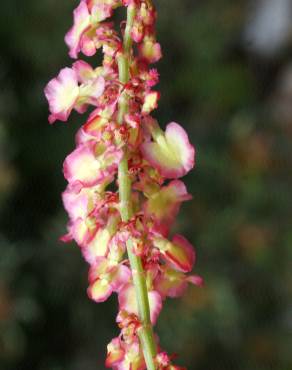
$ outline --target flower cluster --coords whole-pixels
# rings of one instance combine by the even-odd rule
[[[76,137],[76,148],[65,160],[63,169],[68,185],[63,194],[63,204],[69,216],[68,233],[62,237],[63,241],[75,240],[89,266],[89,297],[96,302],[103,302],[114,292],[118,294],[119,308],[117,321],[122,333],[108,345],[107,366],[120,370],[142,370],[146,368],[139,332],[143,326],[139,313],[133,275],[142,274],[147,290],[151,324],[155,324],[166,297],[179,297],[190,283],[201,286],[202,278],[196,275],[189,275],[195,262],[195,251],[191,244],[181,235],[170,236],[170,230],[182,202],[191,199],[183,182],[179,179],[194,167],[195,152],[184,129],[175,122],[169,123],[164,132],[150,113],[157,107],[159,93],[153,89],[159,79],[158,71],[149,66],[161,58],[161,48],[155,37],[156,12],[150,0],[82,0],[74,12],[74,24],[65,37],[70,56],[75,59],[81,54],[92,57],[101,47],[104,58],[101,66],[93,67],[83,60],[76,60],[70,68],[63,68],[57,77],[49,82],[45,90],[50,110],[49,122],[66,121],[73,110],[83,114],[91,105],[93,109],[86,122],[78,131]],[[155,344],[157,353],[154,359],[155,369],[173,370],[182,368],[172,365],[171,358]],[[124,6],[133,17],[126,23],[121,23],[120,33],[110,20],[115,9]],[[134,270],[126,254],[127,250],[141,262],[141,271]],[[131,193],[126,202],[121,199],[121,187],[131,184]],[[121,216],[125,207],[131,209],[131,216],[126,220]],[[118,176],[121,164],[126,158],[126,171],[122,176]],[[123,71],[120,61],[123,57],[127,59],[127,72]],[[122,72],[127,76],[126,81],[121,81]],[[126,43],[133,46],[126,50]]]

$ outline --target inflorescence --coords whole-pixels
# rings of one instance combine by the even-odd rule
[[[94,67],[82,60],[75,61],[71,68],[63,68],[57,77],[51,80],[45,89],[50,111],[49,122],[67,121],[73,109],[83,115],[90,106],[94,107],[85,123],[78,131],[76,137],[76,148],[65,160],[63,169],[68,185],[63,194],[64,206],[69,216],[68,233],[60,239],[66,242],[75,240],[89,266],[89,297],[96,302],[103,302],[114,292],[118,294],[119,310],[117,317],[120,334],[110,342],[105,366],[120,370],[136,370],[151,369],[178,370],[183,368],[172,365],[172,357],[162,351],[153,329],[166,297],[179,297],[189,284],[202,285],[202,277],[190,274],[195,261],[195,249],[181,234],[170,237],[170,230],[178,213],[181,203],[191,199],[183,182],[179,179],[194,167],[195,152],[184,129],[178,123],[170,122],[164,132],[150,113],[157,107],[160,93],[152,88],[159,82],[159,75],[156,69],[149,66],[162,58],[161,46],[157,41],[155,32],[156,12],[150,0],[82,0],[74,12],[74,24],[65,37],[70,57],[76,60],[81,53],[88,57],[94,56],[99,48],[103,53],[102,66]],[[127,7],[127,21],[121,23],[118,30],[111,20],[115,9],[121,7]]]

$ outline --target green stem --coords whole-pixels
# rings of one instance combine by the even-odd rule
[[[156,345],[154,339],[153,330],[150,318],[150,313],[148,293],[146,278],[141,259],[133,253],[132,249],[131,240],[127,244],[127,250],[130,263],[135,290],[141,328],[139,330],[139,336],[146,364],[148,370],[155,370],[154,358],[156,355]],[[120,207],[121,218],[125,222],[129,221],[133,215],[131,200],[131,181],[128,172],[128,155],[125,147],[123,158],[119,166],[118,177],[119,185]],[[129,80],[129,61],[131,57],[131,46],[132,48],[131,31],[136,11],[136,5],[129,5],[127,12],[127,22],[124,35],[123,54],[118,58],[119,75],[119,79],[122,84],[126,84]],[[124,91],[120,97],[119,104],[118,121],[121,125],[124,121],[124,117],[128,110],[128,97]]]

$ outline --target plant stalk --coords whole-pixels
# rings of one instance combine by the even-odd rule
[[[155,366],[154,359],[156,355],[156,345],[154,339],[153,330],[150,318],[150,313],[148,293],[146,278],[141,259],[133,253],[130,239],[127,244],[127,252],[130,263],[135,291],[141,328],[139,330],[139,337],[146,364],[148,370],[155,370]],[[122,221],[127,222],[133,217],[133,211],[131,201],[131,182],[128,171],[128,158],[127,149],[125,146],[123,158],[120,163],[118,173],[120,205],[120,210]],[[132,46],[131,31],[136,12],[136,5],[128,5],[126,27],[125,29],[123,45],[123,53],[118,57],[119,77],[120,82],[124,85],[129,81],[131,50]],[[124,117],[128,110],[128,98],[125,92],[122,92],[119,102],[118,121],[120,125],[124,122]]]

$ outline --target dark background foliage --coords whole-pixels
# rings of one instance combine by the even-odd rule
[[[187,365],[189,370],[292,370],[291,259],[292,228],[291,166],[292,158],[292,35],[290,0],[249,1],[243,0],[156,0],[159,11],[158,36],[163,46],[164,58],[159,64],[162,96],[160,107],[155,114],[162,124],[175,119],[185,127],[197,149],[197,168],[185,179],[194,200],[185,205],[175,227],[197,246],[196,272],[202,274],[206,281],[204,289],[190,287],[183,299],[167,301],[157,328],[163,347],[179,355],[178,362]],[[0,16],[0,224],[0,368],[4,370],[85,370],[104,369],[105,345],[118,333],[114,321],[117,308],[115,296],[102,306],[90,302],[86,296],[87,279],[86,266],[76,246],[59,244],[58,238],[65,230],[66,216],[59,195],[65,186],[61,171],[62,161],[74,146],[74,133],[82,122],[78,115],[74,114],[69,124],[58,123],[52,127],[47,124],[47,106],[43,94],[44,85],[64,66],[71,64],[62,37],[71,25],[71,13],[77,1],[36,0],[2,2]]]

